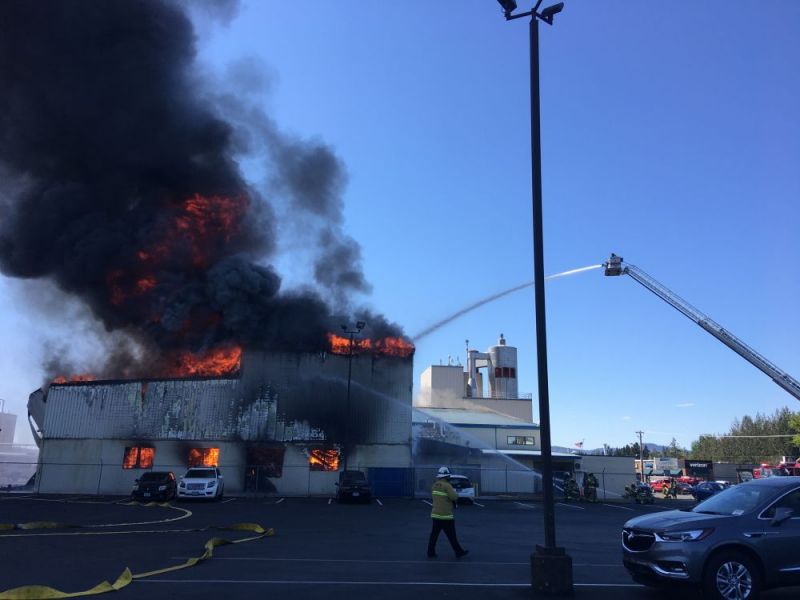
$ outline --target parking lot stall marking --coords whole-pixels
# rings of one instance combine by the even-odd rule
[[[375,498],[377,499],[375,499],[377,503],[381,506],[383,506],[383,504],[380,500],[380,499]]]
[[[281,498],[275,502],[275,504],[279,504],[283,502],[286,499],[282,497],[283,498]]]
[[[0,592],[0,600],[22,600],[67,598],[101,594],[121,589],[135,580],[139,581],[153,576],[184,569],[195,565],[212,557],[214,548],[224,545],[238,544],[257,540],[274,535],[274,529],[265,529],[257,523],[239,523],[226,527],[217,527],[216,529],[253,532],[258,535],[235,540],[231,540],[217,537],[209,539],[204,546],[204,551],[201,556],[189,558],[182,564],[172,566],[143,573],[133,574],[127,567],[113,584],[105,581],[88,590],[76,592],[65,592],[47,586],[33,585],[18,587]],[[95,535],[101,534],[113,535],[120,532],[94,532]],[[86,533],[83,535],[91,535],[94,533]]]
[[[226,504],[232,502],[236,500],[236,498],[230,498],[221,502],[223,503],[221,504]]]
[[[181,507],[177,507],[167,503],[157,503],[153,502],[144,504],[133,502],[125,505],[138,505],[148,507],[158,507],[167,508],[182,512],[180,516],[158,520],[139,522],[119,523],[97,524],[93,524],[82,526],[88,528],[102,528],[111,527],[134,526],[173,522],[191,517],[193,513],[189,510]]]
[[[328,500],[328,505],[331,505],[332,504],[332,500],[330,497]]]
[[[430,501],[422,499],[424,500],[421,501],[430,506],[432,506],[432,503]]]
[[[603,503],[602,506],[606,506],[608,507],[621,509],[630,511],[635,512],[634,509],[627,507],[617,505],[607,504]]]
[[[141,581],[136,580],[137,583],[164,584],[188,584],[192,585],[205,584],[240,584],[287,585],[320,585],[385,586],[452,587],[502,588],[517,587],[531,588],[530,581],[523,582],[493,583],[475,582],[477,583],[430,581],[346,581],[324,580],[305,581],[297,580],[247,580],[225,579],[195,579],[191,580],[177,579],[153,579]],[[643,588],[644,586],[637,584],[597,583],[573,583],[574,587],[633,588]]]
[[[473,504],[482,508],[486,508],[485,507],[484,505],[477,502],[473,501]]]
[[[584,507],[576,506],[568,504],[557,502],[556,505],[573,509],[584,510],[586,509]]]
[[[538,508],[534,505],[525,503],[517,501],[513,503],[525,509],[533,509]]]

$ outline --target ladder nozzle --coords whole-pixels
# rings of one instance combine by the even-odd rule
[[[604,276],[617,276],[622,275],[624,271],[622,266],[623,258],[612,253],[608,261],[604,262],[602,266],[604,267]]]

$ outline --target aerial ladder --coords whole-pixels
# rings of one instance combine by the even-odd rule
[[[623,258],[612,253],[608,261],[603,264],[605,276],[612,276],[628,275],[633,279],[676,309],[753,365],[771,378],[774,382],[785,390],[795,398],[800,400],[800,382],[775,365],[706,315],[678,296],[640,269],[629,263],[623,264]]]

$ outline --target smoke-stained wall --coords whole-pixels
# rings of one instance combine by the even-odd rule
[[[219,464],[226,476],[226,489],[235,493],[246,488],[247,450],[258,445],[283,448],[281,475],[269,478],[271,491],[287,494],[332,493],[336,472],[313,472],[309,466],[309,448],[350,448],[350,468],[407,468],[411,466],[411,405],[412,359],[368,354],[353,356],[349,409],[347,399],[348,356],[327,353],[298,354],[245,352],[240,378],[229,378],[88,382],[51,385],[43,403],[40,394],[32,394],[42,450],[38,491],[73,493],[128,493],[140,469],[122,469],[125,447],[142,446],[156,448],[152,468],[174,470],[179,476],[186,467],[191,448],[219,448]]]

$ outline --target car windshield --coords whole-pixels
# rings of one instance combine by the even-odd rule
[[[185,478],[215,478],[216,474],[214,469],[191,469],[186,472]]]
[[[168,478],[168,473],[150,472],[142,475],[139,481],[145,482],[149,482],[162,481]]]
[[[469,479],[461,477],[457,478],[453,478],[451,477],[449,482],[454,489],[464,489],[472,487],[472,485]]]
[[[739,515],[750,512],[774,495],[775,490],[770,487],[751,485],[741,485],[723,490],[694,507],[691,512],[711,514],[730,515]]]

